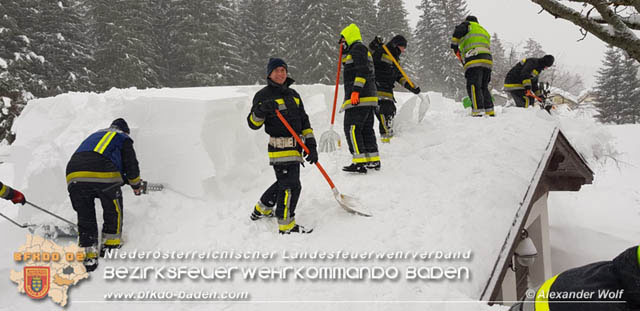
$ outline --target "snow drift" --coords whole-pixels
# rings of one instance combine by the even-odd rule
[[[306,301],[304,309],[326,309],[326,305],[312,301],[360,301],[370,309],[385,309],[384,301],[402,301],[405,309],[442,309],[445,305],[423,303],[430,301],[473,301],[479,298],[519,206],[558,122],[543,111],[512,108],[500,110],[496,118],[470,118],[460,104],[430,92],[431,108],[422,122],[418,123],[416,97],[406,93],[399,93],[398,133],[391,144],[379,144],[383,170],[362,176],[348,175],[339,169],[351,161],[346,146],[334,153],[320,155],[320,160],[342,192],[356,196],[375,216],[367,218],[347,214],[337,206],[326,183],[316,169],[308,165],[301,173],[303,188],[297,211],[297,223],[315,228],[314,234],[304,236],[278,236],[275,220],[250,221],[248,217],[257,199],[275,178],[266,154],[267,135],[262,131],[251,131],[245,121],[253,95],[261,86],[145,90],[111,90],[103,94],[75,93],[31,101],[13,127],[18,136],[10,152],[9,164],[0,167],[15,178],[10,183],[23,191],[27,198],[75,221],[75,216],[67,197],[64,173],[66,163],[77,146],[91,132],[108,126],[114,118],[123,117],[128,121],[144,179],[167,184],[168,191],[135,198],[129,189],[124,190],[124,250],[257,250],[265,252],[311,252],[318,251],[377,252],[416,251],[472,252],[470,260],[384,261],[294,262],[299,265],[343,265],[394,266],[403,271],[410,266],[469,267],[471,278],[462,280],[330,281],[247,281],[239,278],[226,282],[204,283],[185,280],[178,283],[151,281],[143,284],[148,289],[196,289],[204,287],[220,290],[245,290],[251,292],[251,300],[270,304],[224,302],[224,307],[242,309],[277,309],[280,303]],[[127,265],[123,260],[103,260],[89,282],[71,290],[71,308],[102,300],[106,291],[140,290],[140,283],[102,280],[104,266]],[[317,137],[328,128],[333,87],[320,85],[294,86],[301,94]],[[0,254],[6,258],[24,241],[24,233],[4,221],[1,225],[9,237]],[[48,304],[31,304],[26,297],[15,295],[11,284],[2,283],[0,289],[19,304],[28,303],[30,308],[49,308]],[[35,222],[52,222],[48,217],[25,208],[20,209],[19,219]],[[479,310],[487,306],[462,303],[459,309]],[[281,259],[253,264],[279,266],[288,264]],[[113,309],[116,303],[97,303],[96,309]],[[126,308],[145,309],[144,305],[132,304]],[[225,262],[220,264],[249,265],[253,263]],[[207,308],[192,304],[181,308]],[[13,267],[0,267],[0,274]],[[341,113],[335,123],[343,123]]]

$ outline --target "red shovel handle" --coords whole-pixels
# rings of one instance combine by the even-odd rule
[[[336,81],[335,89],[334,94],[333,107],[331,121],[331,125],[334,125],[336,106],[338,93],[340,76],[341,69],[342,57],[343,51],[342,44],[340,44],[339,53],[338,67]]]
[[[295,133],[295,132],[290,125],[285,119],[281,113],[276,109],[275,111],[277,116],[296,140],[302,147],[307,154],[311,153],[310,152],[309,148],[305,145],[301,139],[298,134]],[[332,189],[336,188],[334,184],[324,169],[319,162],[314,163],[329,184],[331,188]]]

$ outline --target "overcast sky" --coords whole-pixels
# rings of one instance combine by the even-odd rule
[[[523,44],[529,38],[533,38],[541,44],[546,52],[554,55],[558,61],[566,65],[570,69],[583,76],[586,87],[592,86],[594,80],[593,76],[601,64],[606,46],[601,40],[589,34],[585,40],[577,41],[582,37],[577,26],[567,21],[560,19],[555,19],[549,14],[545,12],[538,14],[540,7],[529,0],[467,0],[469,11],[478,18],[480,24],[492,34],[496,32],[501,40],[517,44]],[[412,27],[417,23],[420,13],[416,8],[421,0],[404,0]]]

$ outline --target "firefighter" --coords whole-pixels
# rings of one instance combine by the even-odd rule
[[[375,77],[379,107],[376,116],[379,122],[379,129],[382,142],[389,142],[393,135],[393,120],[396,113],[395,99],[393,92],[395,81],[402,85],[408,90],[415,94],[420,94],[420,87],[411,87],[407,80],[393,62],[392,58],[400,63],[400,54],[404,52],[407,46],[407,40],[401,35],[396,35],[385,45],[392,55],[388,55],[382,45],[383,43],[381,38],[377,37],[368,45],[373,52],[373,59],[375,70]]]
[[[546,55],[541,58],[525,58],[519,62],[507,73],[504,84],[504,90],[509,92],[509,93],[514,100],[517,107],[526,108],[533,104],[535,97],[542,97],[543,95],[539,89],[538,78],[542,71],[553,65],[554,61],[554,57],[551,55]]]
[[[378,105],[375,81],[373,59],[371,54],[363,43],[359,29],[355,24],[351,24],[341,31],[341,43],[344,50],[342,59],[344,70],[343,76],[345,95],[345,99],[340,111],[345,111],[344,122],[344,130],[352,157],[351,165],[343,167],[343,170],[348,172],[367,173],[367,168],[379,170],[381,165],[374,129],[374,115]]]
[[[467,82],[467,92],[472,104],[472,116],[479,117],[485,114],[489,116],[495,116],[493,101],[488,87],[491,79],[492,63],[493,65],[490,47],[490,34],[478,23],[478,19],[474,16],[468,16],[465,21],[455,27],[454,33],[452,39],[451,47],[456,56],[463,65]]]
[[[0,182],[0,197],[4,198],[4,199],[12,201],[15,205],[19,203],[23,205],[27,202],[24,196],[21,192],[10,187]]]
[[[611,261],[598,262],[565,271],[545,281],[532,295],[528,295],[525,301],[512,306],[510,310],[515,311],[613,311],[640,310],[640,245],[626,250]]]
[[[303,137],[305,143],[311,152],[306,155],[306,160],[313,165],[318,160],[317,145],[309,120],[299,93],[290,87],[295,81],[287,76],[288,66],[281,58],[270,58],[267,66],[267,85],[255,94],[251,110],[247,118],[249,127],[258,131],[264,124],[265,132],[270,136],[268,147],[269,161],[275,172],[276,180],[264,193],[256,204],[250,217],[253,221],[266,217],[277,217],[280,234],[301,233],[311,233],[313,229],[308,229],[296,223],[295,214],[297,203],[301,192],[300,173],[300,165],[304,162],[301,147],[275,113],[277,108],[296,133]],[[272,209],[277,205],[274,213]]]
[[[85,257],[84,264],[88,271],[94,271],[98,265],[98,230],[94,200],[100,199],[103,211],[103,221],[101,242],[99,253],[102,258],[107,250],[120,248],[122,244],[123,208],[122,193],[120,187],[125,183],[130,185],[135,195],[141,195],[142,185],[138,162],[133,146],[133,140],[129,137],[130,130],[128,125],[124,119],[118,118],[112,122],[109,128],[97,131],[84,140],[72,156],[66,167],[66,177],[70,199],[78,218],[79,246],[85,248]]]

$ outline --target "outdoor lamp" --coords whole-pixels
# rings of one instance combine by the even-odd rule
[[[528,232],[526,230],[522,230],[521,240],[515,250],[514,254],[518,263],[523,266],[528,267],[533,265],[538,254],[537,250],[534,244],[532,239],[528,236]]]

